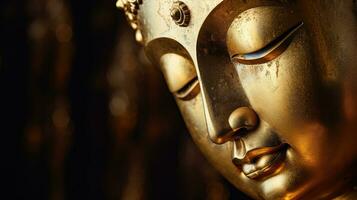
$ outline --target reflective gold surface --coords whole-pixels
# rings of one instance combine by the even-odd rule
[[[357,54],[357,22],[356,5],[353,0],[320,0],[312,1],[302,0],[290,1],[268,0],[204,0],[200,1],[188,0],[182,1],[190,11],[190,21],[186,27],[177,25],[171,14],[175,2],[170,0],[145,0],[138,8],[137,17],[147,54],[153,62],[160,65],[169,87],[176,99],[193,139],[213,165],[230,181],[239,189],[255,199],[319,199],[328,198],[355,199],[354,184],[357,153]],[[200,88],[195,87],[199,82]]]

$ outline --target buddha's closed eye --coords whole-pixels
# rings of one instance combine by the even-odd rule
[[[232,57],[232,61],[235,62],[248,65],[260,64],[271,61],[272,60],[279,56],[279,55],[285,51],[285,50],[289,45],[292,40],[293,37],[298,30],[303,26],[303,22],[300,22],[279,36],[262,48],[256,51],[251,53],[241,54],[234,54]]]
[[[163,73],[167,82],[169,89],[173,93],[175,97],[181,100],[189,100],[193,98],[198,94],[200,90],[199,83],[196,72],[195,68],[191,60],[186,56],[181,55],[176,53],[167,53],[162,55],[160,59],[160,66]]]
[[[173,94],[178,98],[184,100],[189,100],[193,98],[197,95],[200,90],[199,81],[197,76],[194,78],[186,84],[186,85],[176,92]]]

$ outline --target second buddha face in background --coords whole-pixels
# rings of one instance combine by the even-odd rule
[[[184,15],[191,15],[188,25],[182,26],[175,24],[174,1],[145,0],[140,8],[139,17],[146,50],[151,60],[159,65],[167,81],[169,89],[175,97],[193,138],[197,145],[216,168],[239,189],[256,199],[282,199],[331,197],[349,187],[349,182],[354,176],[354,164],[357,154],[357,113],[357,78],[356,73],[357,53],[357,21],[352,0],[336,1],[302,1],[254,0],[243,1],[237,0],[211,0],[203,1],[187,0],[181,2],[187,7],[179,7]]]

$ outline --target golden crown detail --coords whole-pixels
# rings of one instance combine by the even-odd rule
[[[142,34],[139,28],[138,19],[137,15],[138,15],[139,6],[143,3],[143,0],[117,0],[116,5],[118,8],[123,9],[129,22],[131,26],[135,31],[136,32],[135,35],[136,39],[138,42],[142,42],[143,40]]]
[[[143,43],[143,37],[140,28],[139,29],[138,13],[140,6],[143,2],[143,0],[117,0],[116,5],[116,6],[124,11],[129,22],[131,26],[135,31],[135,35],[136,39],[138,42]],[[190,11],[188,7],[184,2],[180,1],[174,1],[171,7],[170,12],[171,19],[175,22],[175,24],[181,27],[185,27],[189,25],[190,20],[191,16],[190,15]]]

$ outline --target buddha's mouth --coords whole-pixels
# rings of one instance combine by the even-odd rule
[[[237,161],[239,160],[232,160],[241,169],[245,176],[251,179],[260,179],[264,178],[268,176],[279,172],[283,165],[282,165],[285,159],[286,152],[288,148],[288,145],[284,143],[273,147],[265,147],[254,149],[248,152],[247,153],[243,160]]]

